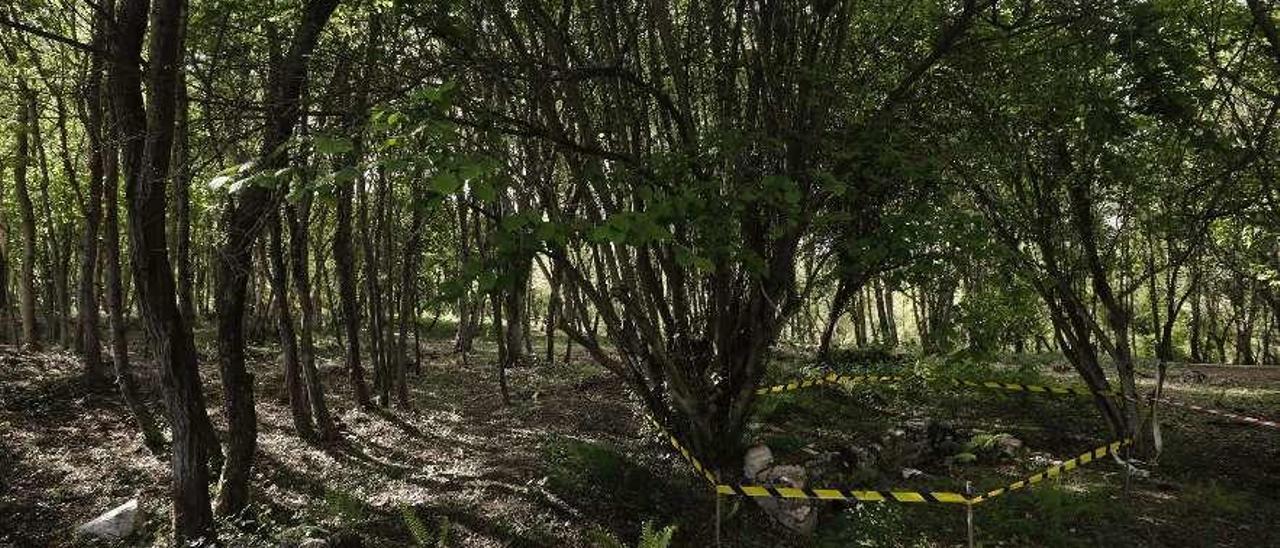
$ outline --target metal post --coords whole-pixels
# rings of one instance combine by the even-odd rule
[[[968,548],[975,548],[975,532],[974,527],[973,504],[971,501],[966,504],[966,516],[967,530]],[[965,493],[967,498],[972,498],[972,487],[970,482],[966,481],[965,488]]]

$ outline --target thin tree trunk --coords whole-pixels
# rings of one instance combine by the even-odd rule
[[[1204,362],[1205,358],[1202,343],[1201,293],[1199,277],[1193,276],[1190,282],[1197,285],[1192,290],[1191,317],[1189,323],[1189,332],[1190,358],[1192,362],[1199,363]]]
[[[365,176],[357,179],[357,192],[360,196],[358,213],[360,226],[361,247],[364,251],[363,257],[366,303],[368,310],[369,323],[370,359],[373,364],[374,390],[379,405],[384,407],[388,404],[389,392],[387,388],[387,374],[383,367],[384,362],[381,353],[382,332],[380,323],[381,317],[380,305],[382,297],[378,280],[378,255],[372,239],[369,214],[369,201],[371,194],[367,192]]]
[[[406,379],[407,359],[407,333],[411,326],[416,332],[418,321],[415,304],[416,295],[418,260],[422,245],[423,207],[422,202],[425,197],[421,195],[418,183],[414,180],[410,204],[411,210],[411,223],[409,235],[403,255],[400,297],[399,325],[395,368],[396,392],[398,401],[403,408],[410,408],[410,403]]]
[[[93,56],[93,65],[85,82],[84,111],[85,130],[89,147],[89,174],[83,210],[85,217],[80,270],[79,291],[80,345],[84,358],[86,372],[92,379],[100,378],[103,374],[99,328],[99,302],[97,289],[99,257],[99,246],[98,242],[102,213],[104,162],[103,138],[102,66],[101,56]],[[95,41],[100,47],[105,46],[101,33],[105,31],[102,20],[96,18]]]
[[[290,230],[290,241],[296,291],[299,298],[302,317],[302,331],[300,339],[300,357],[303,378],[311,408],[311,414],[319,431],[321,441],[331,442],[339,439],[339,433],[327,407],[322,382],[316,365],[313,335],[317,328],[314,302],[308,269],[309,231],[308,227],[312,200],[310,194],[306,193],[300,199],[296,207],[292,205],[286,207]]]
[[[125,404],[143,436],[144,444],[153,455],[163,456],[166,443],[153,414],[142,399],[128,356],[127,325],[123,303],[118,210],[118,150],[114,146],[116,131],[108,102],[101,94],[102,62],[99,55],[94,57],[95,68],[91,71],[92,79],[86,89],[86,108],[90,138],[91,186],[93,177],[99,177],[101,197],[99,212],[106,208],[103,221],[104,257],[107,306],[112,360],[116,384]],[[107,21],[100,15],[95,21],[95,43],[103,48],[107,47],[105,38]]]
[[[277,326],[282,356],[286,389],[293,422],[299,436],[305,440],[316,441],[316,433],[309,410],[306,388],[303,384],[301,369],[297,353],[297,337],[293,326],[288,287],[288,271],[285,265],[281,225],[278,210],[270,214],[270,274],[273,293],[277,296],[274,300]]]
[[[10,255],[8,245],[9,228],[7,218],[2,208],[0,208],[0,324],[0,336],[5,343],[14,343],[16,339],[14,332],[14,318],[11,303],[11,296],[9,283],[10,277]],[[7,194],[3,186],[5,165],[0,165],[0,198]]]
[[[14,167],[15,189],[20,217],[20,227],[22,238],[22,262],[19,277],[20,309],[22,324],[22,342],[27,349],[37,351],[42,347],[36,316],[35,269],[36,253],[35,216],[28,183],[28,167],[31,161],[30,136],[36,131],[37,115],[35,92],[29,89],[24,79],[18,81],[21,103],[17,109],[17,142]]]
[[[360,308],[358,304],[354,262],[355,254],[352,244],[352,214],[353,189],[351,183],[338,183],[336,190],[336,225],[333,250],[342,311],[342,319],[346,337],[346,369],[358,404],[363,407],[369,407],[372,403],[361,361],[359,330],[361,321]]]
[[[186,87],[186,71],[180,69],[177,91],[177,126],[174,153],[175,162],[174,181],[175,243],[179,310],[188,323],[189,327],[194,328],[197,319],[193,294],[193,283],[191,257],[191,236],[192,216],[190,190],[192,176],[190,164],[189,143],[190,126],[188,93]]]

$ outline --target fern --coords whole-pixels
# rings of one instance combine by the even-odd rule
[[[400,509],[401,517],[410,533],[413,537],[417,545],[425,547],[433,544],[433,536],[426,526],[418,516],[412,507],[408,505],[403,505]]]
[[[654,529],[652,522],[644,522],[640,542],[637,548],[667,548],[671,545],[672,538],[676,530],[675,525],[669,525],[659,530]]]
[[[627,548],[619,540],[606,530],[598,526],[588,530],[588,536],[592,544],[597,548]]]
[[[442,516],[437,519],[438,529],[437,548],[447,548],[449,544],[449,540],[451,528],[451,523],[447,517]]]
[[[636,548],[669,548],[676,528],[673,524],[659,530],[655,530],[653,523],[648,521],[643,524],[640,538]],[[588,536],[596,548],[628,548],[623,543],[603,528],[596,527],[588,531]]]
[[[365,516],[365,505],[360,499],[349,493],[340,490],[328,489],[324,495],[324,499],[331,513],[336,515],[342,520],[348,522],[358,522],[363,520]]]

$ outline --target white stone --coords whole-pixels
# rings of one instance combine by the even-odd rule
[[[145,516],[138,503],[138,499],[132,499],[125,503],[78,527],[77,531],[83,534],[105,539],[121,539],[129,536],[143,525]]]
[[[328,548],[328,543],[326,540],[315,538],[311,538],[303,541],[298,545],[298,548]]]
[[[753,483],[769,486],[804,488],[807,480],[807,472],[803,467],[794,465],[773,465],[773,458],[771,450],[762,444],[750,448],[744,458],[744,472],[747,479]],[[754,498],[753,500],[769,515],[780,524],[793,531],[807,535],[812,533],[816,527],[817,517],[817,510],[808,500],[789,500],[770,498]]]
[[[772,464],[773,458],[771,451],[768,447],[762,444],[758,444],[748,449],[743,461],[743,469],[745,477],[754,479],[760,472],[767,468]]]

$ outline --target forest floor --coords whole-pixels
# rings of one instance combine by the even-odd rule
[[[445,328],[423,341],[421,373],[412,376],[413,410],[364,411],[354,405],[335,348],[323,348],[320,363],[331,407],[341,423],[343,443],[324,447],[305,444],[293,434],[275,350],[253,347],[249,355],[257,377],[259,449],[253,473],[257,516],[249,522],[222,525],[224,541],[233,546],[279,546],[280,540],[322,531],[358,533],[368,546],[408,546],[418,538],[434,546],[591,546],[593,535],[603,531],[633,544],[644,522],[677,526],[675,546],[708,546],[713,538],[715,506],[704,485],[646,423],[620,383],[575,350],[573,361],[519,368],[511,372],[512,405],[504,405],[496,387],[491,348],[483,343],[467,362],[451,352]],[[780,462],[803,463],[814,471],[810,487],[961,490],[966,480],[984,492],[1110,441],[1091,403],[1084,399],[978,390],[959,390],[939,382],[911,381],[898,386],[823,387],[760,397],[749,436],[770,446]],[[1163,411],[1165,451],[1148,478],[1133,477],[1127,494],[1123,470],[1108,457],[1061,477],[974,507],[977,541],[985,546],[1272,546],[1280,536],[1280,433],[1174,408]],[[130,545],[162,544],[167,536],[167,465],[146,452],[112,386],[86,386],[75,357],[61,352],[28,353],[0,346],[0,546],[76,546],[87,542],[72,535],[73,527],[137,495],[152,517]],[[721,532],[724,546],[963,546],[966,533],[963,505],[824,502],[816,534],[796,537],[770,521],[754,502],[723,498]],[[1280,417],[1280,370],[1198,367],[1206,376],[1202,383],[1175,373],[1167,392],[1170,398],[1265,417]],[[950,364],[945,371],[965,378],[1076,385],[1067,374],[1052,372],[1044,359],[1024,359],[1016,365]],[[834,366],[841,372],[912,372],[936,376],[939,364],[861,365],[852,359]],[[222,428],[218,379],[210,348],[203,348],[200,358],[214,424]],[[815,372],[786,352],[776,360],[771,382]]]

